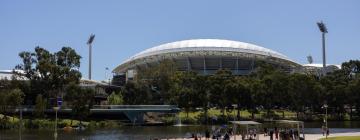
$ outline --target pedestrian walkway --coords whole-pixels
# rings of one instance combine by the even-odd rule
[[[346,136],[360,136],[360,132],[351,132],[347,133],[333,133],[329,136],[327,137],[331,137]],[[321,134],[306,134],[305,137],[306,140],[318,140],[322,138],[324,138],[326,137]],[[232,136],[231,135],[230,140],[241,140],[241,136],[239,135],[235,136],[237,137]],[[175,139],[166,139],[169,140],[194,140],[194,138],[177,138]],[[262,133],[259,138],[259,140],[268,140],[270,139],[269,136],[264,137],[264,136]],[[198,138],[198,140],[205,140],[205,137],[201,137],[203,138]],[[211,138],[210,140],[212,140]]]

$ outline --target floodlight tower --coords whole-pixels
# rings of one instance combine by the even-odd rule
[[[91,70],[92,56],[92,43],[95,37],[95,35],[93,34],[91,34],[87,42],[87,44],[89,47],[89,68],[88,75],[88,79],[91,80]]]
[[[327,29],[324,23],[321,21],[322,22],[317,22],[317,24],[319,28],[319,29],[322,33],[322,45],[323,61],[323,69],[325,73],[326,61],[325,46],[325,34],[328,33]]]

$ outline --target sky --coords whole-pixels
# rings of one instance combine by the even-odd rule
[[[13,69],[16,65],[21,63],[18,53],[22,51],[34,51],[34,47],[39,46],[53,52],[60,50],[64,46],[69,46],[73,48],[82,56],[80,69],[85,79],[88,74],[88,49],[86,42],[91,33],[96,35],[93,45],[93,80],[103,80],[118,65],[131,56],[146,49],[165,43],[189,39],[227,39],[255,44],[282,53],[297,62],[303,64],[307,63],[306,56],[311,55],[316,63],[322,63],[321,40],[321,34],[315,22],[322,21],[326,24],[329,32],[326,37],[327,64],[340,64],[351,59],[360,59],[360,0],[303,0],[299,1],[279,0],[167,0],[108,0],[104,1],[94,0],[60,0],[56,1],[42,0],[0,0],[0,70]]]

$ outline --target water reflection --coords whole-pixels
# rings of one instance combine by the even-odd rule
[[[67,132],[59,130],[58,133],[58,140],[95,140],[114,139],[131,140],[135,139],[142,140],[147,140],[153,138],[174,138],[185,137],[185,133],[204,133],[207,128],[211,130],[211,126],[192,125],[190,126],[183,126],[179,127],[171,126],[124,126],[120,128],[116,129],[105,129],[95,130],[77,131],[73,131]],[[16,139],[31,140],[45,140],[54,139],[54,130],[22,130],[21,134],[19,130],[0,130],[0,140],[12,140]],[[329,122],[330,129],[332,133],[341,132],[360,132],[360,122]],[[306,128],[305,131],[307,133],[320,133],[321,122],[309,122],[305,123]],[[265,126],[269,124],[264,124]]]

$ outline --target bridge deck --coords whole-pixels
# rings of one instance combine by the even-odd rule
[[[147,112],[166,113],[176,113],[180,112],[180,110],[177,106],[169,105],[96,105],[91,109],[90,110],[90,117],[101,119],[122,119],[126,118],[132,122],[136,123],[134,122],[142,123],[144,122],[143,118],[144,114],[149,113]],[[58,112],[59,116],[64,117],[71,117],[72,115],[72,109],[71,109],[67,107],[62,107]],[[28,115],[32,115],[34,111],[34,106],[28,106],[22,108],[22,112],[25,116]],[[53,109],[47,109],[46,108],[45,113],[49,115],[55,115],[55,110]],[[19,109],[9,109],[7,112],[10,114],[17,113],[19,112]]]

